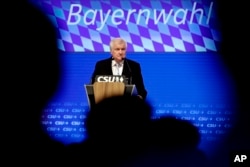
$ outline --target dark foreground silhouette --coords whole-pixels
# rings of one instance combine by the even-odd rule
[[[97,165],[101,162],[105,166],[121,167],[134,166],[184,166],[197,167],[201,166],[205,167],[207,160],[202,151],[197,148],[200,141],[200,135],[197,128],[188,122],[169,117],[153,120],[151,119],[152,109],[151,105],[145,101],[141,100],[137,97],[118,96],[106,99],[95,105],[90,111],[86,119],[86,129],[88,133],[88,138],[85,142],[71,145],[69,147],[71,158],[76,162],[82,161],[85,165],[93,166]]]
[[[56,33],[52,24],[42,12],[26,1],[21,0],[19,1],[5,1],[3,7],[7,9],[6,13],[3,17],[3,23],[2,30],[3,34],[2,43],[2,67],[5,67],[1,76],[2,84],[2,94],[4,113],[8,114],[3,119],[6,132],[4,139],[4,156],[3,161],[7,161],[9,167],[11,164],[29,166],[46,165],[60,162],[60,156],[63,156],[64,146],[59,142],[51,140],[41,125],[41,115],[43,108],[54,94],[60,81],[60,69],[56,38]]]

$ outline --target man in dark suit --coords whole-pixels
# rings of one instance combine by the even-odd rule
[[[110,47],[111,57],[103,60],[101,60],[96,63],[94,71],[92,77],[92,85],[95,81],[96,74],[97,75],[122,75],[128,78],[128,83],[130,84],[134,84],[136,88],[138,95],[141,99],[145,99],[147,95],[147,92],[145,88],[143,78],[142,76],[140,64],[137,62],[126,58],[127,44],[125,40],[121,38],[113,38],[110,43]]]

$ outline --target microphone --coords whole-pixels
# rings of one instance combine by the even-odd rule
[[[129,83],[131,86],[132,82],[132,71],[126,58],[122,58],[125,62],[129,70]]]

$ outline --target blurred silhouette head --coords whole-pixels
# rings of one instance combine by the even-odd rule
[[[150,166],[159,167],[165,166],[170,167],[181,167],[185,166],[200,167],[206,167],[207,160],[205,155],[202,151],[198,149],[198,145],[200,140],[200,136],[197,128],[189,122],[185,120],[180,120],[173,117],[163,117],[159,119],[153,119],[151,123],[151,128],[152,128],[150,132],[148,132],[151,139],[150,145],[149,149],[145,150],[145,152],[141,152],[141,154],[139,154],[134,158],[128,159],[125,163],[120,166],[125,167],[141,167],[139,166],[148,167],[152,167]]]
[[[88,137],[92,140],[100,142],[104,142],[109,143],[113,145],[121,143],[118,142],[135,142],[138,140],[142,140],[148,130],[151,114],[151,106],[146,102],[142,100],[135,96],[118,96],[105,99],[93,106],[87,116],[86,122],[86,126]]]
[[[169,148],[167,149],[175,148],[173,149],[180,148],[196,148],[198,145],[200,141],[200,135],[197,127],[196,127],[186,120],[181,120],[174,117],[161,117],[163,118],[153,120],[152,123],[152,129],[153,143],[157,146],[164,149]]]
[[[19,1],[5,1],[5,6],[10,8],[10,12],[6,14],[3,18],[4,25],[2,30],[5,34],[2,38],[2,67],[4,67],[2,78],[3,88],[2,99],[4,99],[3,106],[8,111],[7,124],[6,122],[8,132],[5,136],[9,145],[7,145],[9,156],[14,161],[8,161],[8,163],[16,162],[15,159],[21,159],[17,163],[27,166],[36,166],[39,161],[39,165],[51,163],[55,155],[59,156],[60,151],[57,146],[62,145],[54,141],[50,140],[49,136],[42,127],[41,115],[45,106],[56,91],[60,78],[60,72],[59,57],[56,38],[56,32],[53,25],[46,15],[37,7],[33,5],[30,1],[21,0]],[[43,156],[40,155],[46,151]]]
[[[8,109],[12,114],[11,119],[14,127],[18,127],[21,133],[20,135],[25,139],[34,137],[36,133],[40,133],[41,124],[40,119],[43,108],[56,91],[60,77],[60,72],[59,57],[56,38],[56,32],[53,25],[46,15],[44,15],[40,9],[33,5],[28,1],[20,0],[22,1],[15,1],[15,5],[11,5],[11,12],[13,15],[6,16],[5,29],[6,36],[3,37],[3,49],[5,50],[4,61],[1,62],[8,66],[6,66],[3,80],[5,92],[4,96],[10,98],[5,98]],[[20,18],[20,23],[15,20],[12,16]]]

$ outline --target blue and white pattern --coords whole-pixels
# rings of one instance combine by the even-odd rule
[[[38,5],[48,16],[54,24],[58,31],[58,46],[61,51],[70,52],[109,52],[109,43],[111,38],[116,37],[121,37],[128,41],[128,52],[214,52],[218,51],[220,45],[221,39],[219,24],[216,13],[216,3],[211,0],[177,0],[173,1],[169,0],[119,0],[59,0],[32,0],[34,4]]]

